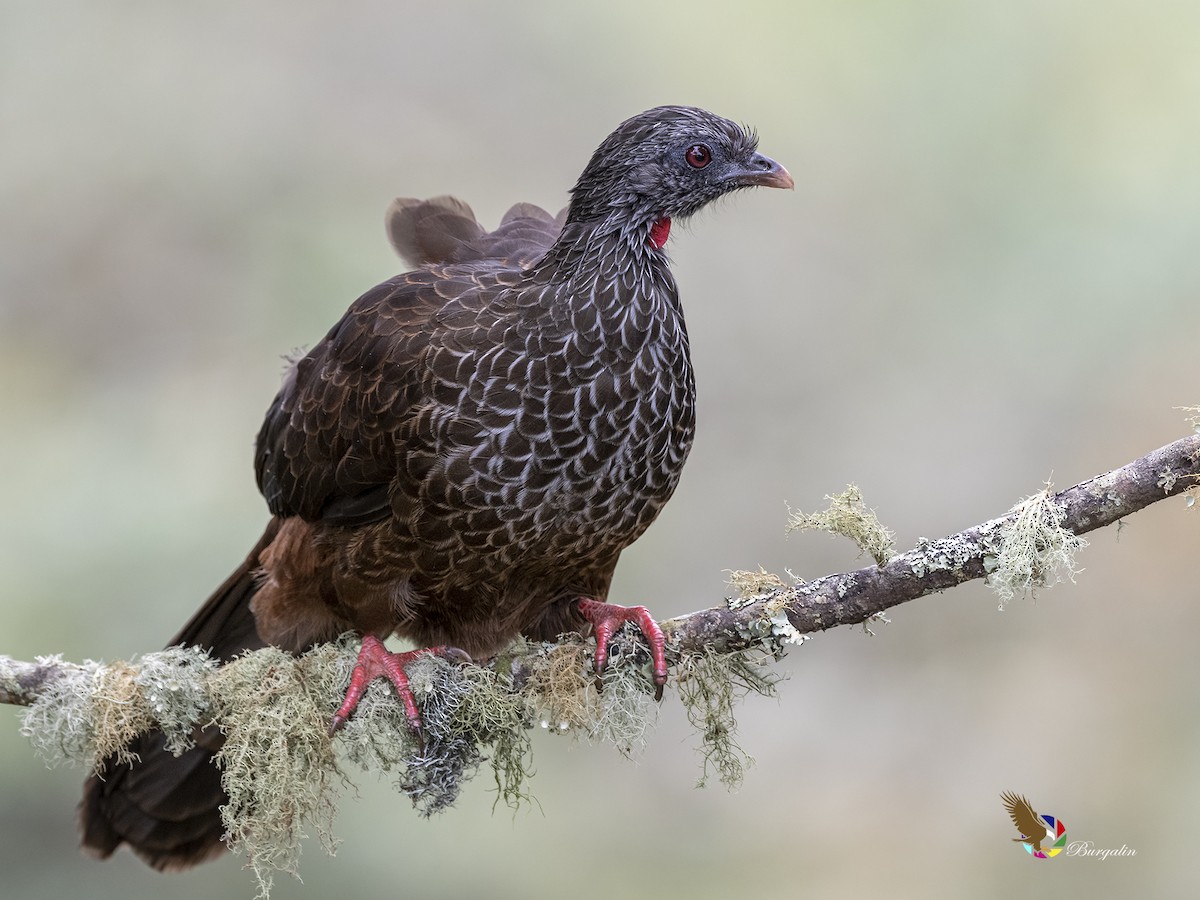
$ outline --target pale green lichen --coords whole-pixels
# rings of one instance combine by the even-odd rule
[[[130,662],[70,667],[26,713],[23,730],[47,762],[69,761],[95,767],[111,755],[129,761],[128,741],[153,727],[165,730],[173,752],[189,747],[194,727],[215,723],[226,739],[218,757],[228,802],[220,811],[231,851],[243,855],[257,878],[260,898],[269,895],[275,872],[296,873],[305,832],[314,830],[329,853],[337,847],[331,828],[350,763],[374,773],[386,773],[424,816],[452,806],[465,782],[489,761],[499,801],[515,807],[530,798],[527,785],[533,769],[530,730],[540,721],[554,732],[612,744],[626,756],[640,749],[657,715],[646,647],[629,625],[610,643],[610,660],[597,688],[591,660],[595,644],[567,636],[555,644],[519,644],[491,666],[457,665],[433,656],[419,658],[406,668],[423,723],[422,735],[415,735],[390,685],[379,679],[369,687],[354,715],[334,739],[328,735],[329,722],[355,665],[357,642],[348,636],[298,656],[271,648],[250,652],[220,667],[198,649],[174,648]],[[749,654],[689,658],[680,670],[679,688],[692,720],[704,731],[705,773],[713,766],[723,781],[735,785],[749,759],[736,747],[733,699],[748,689],[770,694],[774,681]]]
[[[704,653],[690,653],[682,655],[676,667],[675,684],[691,725],[701,734],[702,771],[696,786],[704,788],[712,772],[729,790],[740,787],[746,770],[754,761],[737,742],[737,726],[734,710],[735,701],[750,692],[775,697],[779,676],[767,666],[768,657],[753,651],[719,654],[707,649]]]
[[[101,758],[97,756],[99,742],[96,735],[93,697],[101,681],[102,664],[87,659],[82,665],[72,666],[46,687],[35,702],[22,713],[21,733],[30,740],[36,753],[51,767],[62,765],[94,767]],[[36,657],[38,665],[67,666],[60,655]]]
[[[217,756],[228,801],[220,810],[230,851],[244,855],[258,880],[260,898],[269,895],[275,870],[296,874],[305,826],[315,827],[328,853],[337,848],[331,830],[343,777],[335,758],[333,744],[327,733],[345,666],[338,663],[339,646],[326,644],[300,657],[270,647],[243,656],[216,671],[208,681],[212,717],[219,722],[226,741]]]
[[[914,553],[910,554],[910,567],[914,575],[919,578],[936,571],[958,571],[977,553],[977,546],[970,541],[957,536],[953,536],[933,541],[923,537],[918,538]],[[990,532],[985,531],[982,536],[984,541],[990,540]],[[989,564],[985,557],[985,567]]]
[[[136,759],[128,748],[130,741],[156,725],[166,733],[168,749],[177,754],[190,747],[193,725],[207,708],[203,673],[213,671],[215,664],[199,649],[172,648],[143,656],[132,662],[118,661],[105,665],[89,660],[80,666],[64,663],[60,656],[38,657],[39,664],[61,667],[61,673],[23,715],[22,733],[29,737],[39,755],[51,765],[67,764],[85,766],[97,771],[105,759],[112,754],[123,765]]]
[[[622,755],[631,756],[644,748],[647,733],[657,719],[657,707],[652,700],[653,690],[648,661],[644,666],[614,664],[610,650],[610,662],[601,679],[601,690],[585,692],[590,714],[586,732],[587,739],[593,742],[612,744]],[[620,649],[616,659],[620,659]]]
[[[585,674],[591,664],[588,648],[582,641],[569,640],[550,647],[532,668],[524,688],[531,697],[537,697],[534,713],[545,728],[561,732],[585,728],[591,723],[592,711],[588,704],[588,679]]]
[[[727,582],[738,594],[737,600],[739,605],[745,605],[769,596],[778,590],[786,588],[787,584],[778,575],[768,572],[760,566],[757,571],[741,570],[725,570],[728,576]]]
[[[1169,493],[1173,490],[1176,483],[1181,476],[1168,465],[1162,471],[1158,473],[1157,486],[1162,489],[1165,493]]]
[[[777,609],[772,611],[768,617],[771,627],[771,634],[779,643],[799,646],[811,639],[810,635],[800,633],[791,622],[784,609]],[[781,652],[773,654],[777,659],[781,656]]]
[[[787,606],[795,600],[795,588],[805,582],[789,571],[793,584],[789,586],[782,578],[760,567],[758,571],[728,570],[728,584],[738,592],[736,596],[726,598],[727,605],[734,610],[740,610],[757,603],[763,605],[763,615],[750,618],[739,619],[735,626],[739,638],[747,644],[758,646],[776,660],[782,659],[790,645],[800,645],[811,638],[797,630],[787,615]]]
[[[858,545],[861,551],[868,553],[880,566],[884,565],[893,553],[893,534],[881,524],[873,509],[866,507],[859,488],[851,483],[843,493],[825,497],[830,501],[830,506],[822,512],[809,514],[789,509],[788,531],[801,530],[819,530],[848,537]]]
[[[1046,489],[1030,497],[1013,508],[1011,519],[1001,526],[997,541],[994,566],[987,576],[987,582],[996,592],[1001,610],[1015,597],[1034,592],[1036,588],[1067,579],[1072,580],[1080,570],[1075,563],[1075,554],[1087,545],[1087,541],[1062,527],[1066,514],[1055,502],[1052,487],[1047,483]]]
[[[210,704],[206,689],[206,676],[216,670],[218,664],[201,649],[194,647],[173,647],[159,652],[145,655],[140,658],[134,679],[146,704],[146,709],[155,724],[166,736],[166,749],[177,756],[192,746],[194,725],[206,714]]]

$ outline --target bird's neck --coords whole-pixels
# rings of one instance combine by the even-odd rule
[[[670,227],[670,219],[641,217],[633,220],[602,220],[590,222],[569,221],[555,243],[540,260],[530,268],[530,275],[540,282],[570,283],[578,287],[598,281],[620,280],[629,283],[656,282],[674,292],[674,282],[670,274],[667,257],[663,249]]]
[[[529,297],[557,297],[556,310],[541,310],[576,331],[590,333],[607,344],[607,335],[631,352],[647,344],[663,341],[675,348],[682,359],[678,365],[686,369],[686,327],[675,281],[669,269],[667,255],[650,240],[653,221],[644,221],[638,227],[599,227],[584,223],[568,222],[555,245],[525,273],[528,279],[554,288],[551,292],[529,291]]]

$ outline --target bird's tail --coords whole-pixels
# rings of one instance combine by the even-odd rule
[[[164,734],[155,730],[139,737],[129,748],[141,762],[119,766],[111,756],[85,784],[79,815],[83,849],[97,858],[107,858],[125,842],[146,863],[158,870],[181,870],[219,855],[224,849],[219,809],[227,800],[214,759],[224,740],[216,727],[195,731],[196,745],[177,758],[164,749]],[[213,657],[225,661],[244,651],[265,646],[257,633],[249,604],[256,590],[260,553],[272,542],[278,530],[278,519],[272,519],[261,539],[238,569],[220,586],[169,645],[203,646]]]

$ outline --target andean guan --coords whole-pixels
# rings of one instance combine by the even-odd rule
[[[596,669],[604,668],[609,635],[625,621],[636,621],[649,643],[659,692],[666,679],[663,634],[644,607],[621,607],[605,602],[619,553],[645,531],[675,488],[693,440],[695,390],[683,313],[664,247],[672,224],[731,191],[749,186],[794,187],[786,168],[757,152],[755,133],[701,109],[665,105],[631,117],[601,143],[573,189],[564,222],[527,203],[512,207],[495,232],[484,232],[468,206],[451,198],[395,201],[388,215],[392,243],[413,268],[363,294],[324,338],[287,372],[256,439],[256,474],[272,517],[256,547],[171,642],[205,648],[221,661],[268,643],[296,653],[352,629],[365,635],[351,687],[331,727],[346,722],[368,682],[380,674],[391,679],[415,728],[420,720],[403,668],[417,652],[493,656],[519,635],[543,641],[590,626],[597,639]],[[219,806],[227,801],[213,757],[223,738],[209,727],[180,758],[164,751],[161,732],[144,735],[130,748],[141,760],[130,767],[110,760],[86,783],[80,814],[84,849],[105,858],[124,843],[156,870],[183,869],[223,851]],[[394,633],[428,649],[393,655],[380,641]]]

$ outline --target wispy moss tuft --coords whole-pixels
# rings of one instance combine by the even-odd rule
[[[801,530],[820,530],[850,538],[859,546],[860,550],[869,554],[881,566],[885,564],[893,553],[893,533],[883,526],[873,510],[866,507],[859,488],[851,483],[843,493],[825,497],[831,504],[825,511],[809,514],[798,511],[790,511],[788,531]]]
[[[677,666],[675,683],[690,723],[701,734],[702,770],[697,786],[702,788],[706,785],[711,772],[715,772],[722,784],[732,790],[740,786],[746,769],[753,764],[753,758],[743,750],[737,740],[737,726],[734,707],[737,700],[751,692],[767,696],[775,696],[779,678],[768,664],[768,659],[752,650],[719,655],[709,650],[703,653],[690,653],[682,656]]]
[[[207,678],[219,665],[201,649],[194,647],[173,647],[140,658],[134,680],[146,704],[146,709],[155,726],[165,733],[167,750],[178,756],[193,745],[193,725],[204,717],[210,705],[207,689]]]
[[[94,768],[102,757],[97,756],[98,745],[107,740],[96,736],[95,706],[93,699],[103,679],[103,664],[87,659],[80,667],[67,669],[63,675],[44,689],[38,700],[23,712],[21,733],[30,740],[36,753],[51,767],[64,765]],[[60,655],[37,657],[38,664],[62,666],[64,662]]]
[[[788,586],[781,577],[773,573],[768,572],[760,566],[757,571],[743,570],[726,570],[728,577],[727,582],[738,594],[740,599],[758,599]]]
[[[157,726],[167,735],[167,749],[178,755],[191,745],[192,724],[200,720],[208,707],[205,684],[206,675],[214,670],[217,664],[197,648],[172,648],[140,657],[132,662],[118,661],[105,665],[89,660],[81,666],[64,666],[63,673],[23,715],[22,731],[34,745],[36,752],[50,765],[84,766],[97,772],[106,758],[114,754],[121,765],[135,761],[127,746],[136,736]],[[40,663],[63,664],[61,656],[38,657]]]
[[[1016,516],[1013,522],[1003,527],[999,536],[999,548],[994,558],[984,560],[989,569],[987,581],[999,597],[999,608],[1003,609],[1014,597],[1035,592],[1037,588],[1066,579],[1072,580],[1080,570],[1075,563],[1076,552],[1087,546],[1087,541],[1062,527],[1066,514],[1055,502],[1052,487],[1048,482],[1046,489],[1028,498],[1012,509]]]
[[[331,830],[337,807],[338,787],[345,781],[336,761],[333,744],[327,733],[344,667],[338,664],[338,646],[326,644],[298,658],[273,647],[247,654],[217,670],[208,682],[213,714],[226,737],[218,758],[229,803],[220,809],[230,851],[244,855],[258,880],[260,898],[269,895],[275,870],[296,875],[306,826],[315,827],[328,853],[337,848]]]

